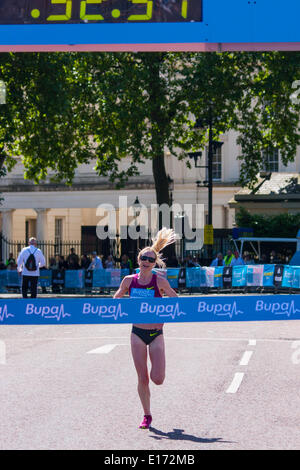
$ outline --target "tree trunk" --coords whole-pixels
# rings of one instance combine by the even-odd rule
[[[162,151],[159,155],[155,155],[152,160],[152,167],[156,193],[156,200],[158,205],[164,204],[170,205],[169,185],[169,181],[166,172],[164,158],[164,154]]]
[[[161,69],[164,59],[165,53],[159,53],[149,54],[143,56],[149,72],[148,88],[151,106],[150,121],[152,125],[152,150],[153,154],[152,161],[152,166],[156,195],[156,203],[160,206],[164,204],[170,207],[169,178],[166,172],[164,156],[165,136],[165,127],[168,122],[166,118],[163,101],[166,94],[165,84],[160,75]],[[175,257],[175,247],[174,244],[167,247],[163,250],[164,257],[168,259]],[[158,225],[159,231],[162,227],[163,223],[161,211],[159,211]],[[172,227],[172,213],[168,219],[168,225],[164,220],[164,225]]]

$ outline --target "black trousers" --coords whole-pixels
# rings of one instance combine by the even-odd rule
[[[33,276],[23,275],[22,278],[22,296],[23,298],[27,298],[27,293],[30,283],[30,288],[31,298],[36,298],[37,296],[37,290],[38,280],[38,276]]]

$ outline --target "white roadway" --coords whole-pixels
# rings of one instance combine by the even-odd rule
[[[164,326],[167,361],[167,373],[165,383],[161,386],[151,385],[153,422],[150,431],[137,429],[143,413],[136,393],[136,376],[131,357],[129,341],[130,325],[1,326],[0,331],[0,394],[1,398],[0,449],[84,449],[157,450],[248,449],[300,449],[300,321],[276,321],[278,322],[169,323]]]

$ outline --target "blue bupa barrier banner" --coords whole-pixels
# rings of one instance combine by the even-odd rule
[[[40,271],[39,281],[38,281],[40,286],[43,287],[50,287],[52,284],[52,270],[42,269]]]
[[[300,266],[278,265],[249,265],[226,267],[168,268],[163,270],[154,268],[153,272],[165,277],[174,289],[183,287],[190,288],[223,288],[225,289],[247,287],[279,287],[293,289],[300,289]],[[84,287],[95,288],[118,288],[124,276],[131,272],[127,269],[100,269],[95,271],[75,270],[58,271],[56,270],[40,270],[39,285],[43,287],[67,288],[78,289],[83,289]],[[7,287],[20,287],[21,283],[21,275],[16,271],[4,270],[0,272],[0,291],[5,292]]]
[[[66,270],[65,273],[65,287],[68,288],[74,288],[76,289],[85,287],[84,286],[84,270]]]
[[[247,321],[292,320],[300,320],[300,295],[264,295],[246,296],[223,296],[159,298],[151,298],[143,299],[139,298],[107,299],[100,298],[44,299],[14,299],[0,300],[0,325],[53,324],[92,324],[147,323],[182,322]]]
[[[275,265],[264,265],[263,268],[264,268],[263,273],[263,286],[266,287],[274,287],[274,275]]]
[[[18,271],[10,270],[8,270],[6,271],[7,275],[6,283],[7,287],[20,287],[21,285],[21,276]]]
[[[246,286],[247,266],[234,266],[234,268],[232,272],[232,286],[235,287],[242,287]]]
[[[178,288],[179,284],[178,282],[179,278],[180,268],[167,268],[167,279],[169,283],[172,288]]]

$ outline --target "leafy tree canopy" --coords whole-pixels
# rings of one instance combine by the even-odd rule
[[[288,238],[295,238],[298,232],[300,225],[300,212],[296,214],[292,214],[286,213],[274,215],[260,214],[250,214],[245,208],[241,208],[235,215],[236,222],[239,227],[252,227],[254,230],[254,237],[265,237]]]
[[[120,186],[126,182],[127,178],[138,173],[138,165],[151,158],[158,203],[169,202],[168,186],[169,182],[164,163],[164,152],[168,150],[179,159],[186,159],[188,166],[187,152],[204,147],[207,143],[207,128],[210,118],[213,123],[214,139],[230,129],[238,130],[239,135],[241,170],[241,184],[252,184],[262,166],[261,151],[276,146],[285,165],[294,159],[297,147],[300,143],[299,124],[300,105],[291,102],[292,83],[300,77],[300,53],[271,52],[267,53],[54,53],[0,54],[0,79],[7,84],[7,104],[1,106],[0,121],[0,154],[5,156],[8,170],[15,164],[17,155],[22,155],[26,177],[37,182],[44,180],[49,170],[53,171],[56,179],[71,183],[78,165],[96,159],[95,171],[100,175],[107,176]],[[127,169],[120,171],[120,161],[128,155],[132,161]],[[201,121],[202,128],[195,129],[196,120]]]

